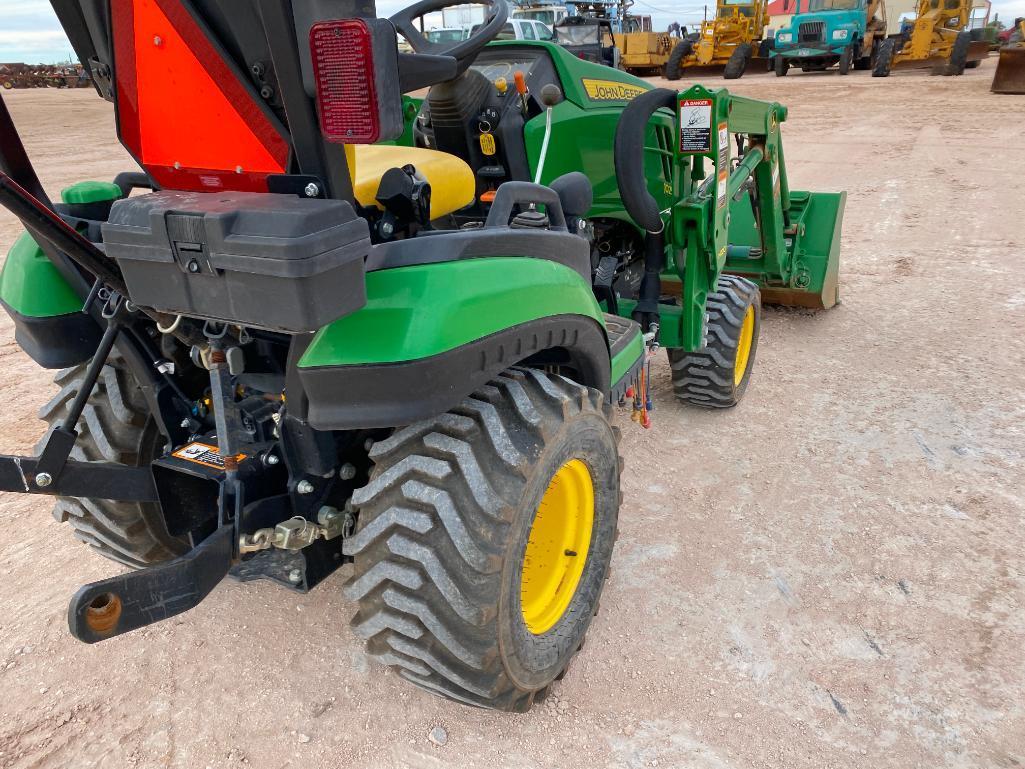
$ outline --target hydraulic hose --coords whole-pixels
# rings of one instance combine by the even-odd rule
[[[632,314],[634,319],[645,329],[658,322],[658,303],[661,285],[660,276],[664,261],[664,226],[658,205],[648,190],[644,160],[645,133],[651,116],[658,110],[664,108],[675,110],[677,92],[667,89],[655,89],[635,97],[623,111],[617,126],[614,145],[614,158],[617,182],[625,208],[635,222],[645,230],[644,273],[640,285],[638,302]]]

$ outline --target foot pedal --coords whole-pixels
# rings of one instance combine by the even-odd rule
[[[234,526],[223,526],[185,555],[163,563],[83,586],[72,599],[68,611],[69,628],[73,636],[83,642],[92,644],[160,621],[184,612],[198,605],[227,574],[231,564]]]

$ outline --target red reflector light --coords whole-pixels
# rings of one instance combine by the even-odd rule
[[[375,81],[375,71],[371,31],[363,19],[345,19],[318,23],[311,28],[310,42],[317,94],[318,109],[322,132],[328,141],[340,143],[374,143],[380,139],[380,122]]]

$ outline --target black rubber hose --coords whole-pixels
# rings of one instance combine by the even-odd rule
[[[675,110],[677,92],[667,89],[653,89],[634,98],[623,111],[617,126],[614,144],[614,158],[617,182],[622,200],[627,211],[637,224],[650,233],[661,231],[663,226],[657,203],[649,192],[643,159],[646,128],[651,117],[660,107]]]
[[[644,262],[644,271],[639,290],[638,302],[631,316],[647,331],[651,324],[659,321],[658,304],[661,285],[660,275],[664,262],[664,228],[658,204],[649,192],[645,175],[644,152],[646,128],[651,117],[660,107],[675,110],[678,93],[668,89],[654,89],[638,96],[624,109],[617,126],[614,148],[614,157],[618,187],[627,212],[646,231]]]

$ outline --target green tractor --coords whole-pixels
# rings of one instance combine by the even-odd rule
[[[0,200],[27,228],[3,265],[0,296],[24,352],[57,374],[59,392],[41,412],[50,427],[37,456],[0,456],[0,490],[55,496],[55,513],[84,543],[132,569],[80,588],[68,606],[70,633],[88,644],[109,639],[194,608],[223,578],[269,579],[304,593],[344,564],[353,564],[344,592],[358,607],[353,623],[371,655],[420,687],[467,704],[521,712],[542,696],[581,647],[607,577],[622,495],[614,407],[626,406],[641,423],[649,422],[648,361],[659,345],[668,349],[677,395],[701,406],[733,406],[748,386],[757,344],[761,300],[818,308],[835,304],[843,194],[790,191],[779,134],[785,108],[695,86],[679,94],[575,58],[551,43],[518,41],[489,45],[508,18],[505,0],[490,0],[485,23],[468,40],[433,44],[420,33],[415,20],[452,0],[425,0],[388,19],[373,18],[373,3],[248,0],[245,14],[230,0],[53,0],[55,9],[100,95],[114,103],[119,137],[143,170],[71,187],[54,204],[40,183],[0,99]],[[396,31],[408,40],[415,53],[397,52]],[[422,105],[402,96],[429,87]]]

